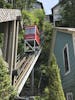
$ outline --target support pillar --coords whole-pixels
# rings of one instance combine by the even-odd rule
[[[16,31],[15,38],[14,51],[14,59],[13,66],[13,70],[16,70],[17,56],[18,44],[18,38],[19,26],[19,21],[17,21],[16,24]],[[15,80],[15,76],[12,76],[12,83],[14,86]],[[16,74],[17,74],[17,73],[16,72]]]
[[[10,36],[9,37],[9,42],[8,55],[8,60],[10,72],[11,79],[12,79],[12,75],[13,67],[14,58],[14,54],[15,50],[14,52],[15,44],[15,40],[16,28],[16,21],[13,21],[13,23],[12,21],[10,25],[12,26],[9,26],[10,30],[9,31]]]
[[[15,45],[14,52],[15,50],[14,55],[14,69],[16,69],[16,66],[17,56],[18,44],[18,39],[19,27],[19,21],[17,21],[16,24],[16,28],[15,41]]]
[[[3,52],[3,56],[5,60],[7,59],[6,54],[7,54],[7,50],[8,40],[8,23],[7,21],[4,25],[4,39]]]
[[[34,67],[31,73],[31,89],[32,95],[34,95]]]

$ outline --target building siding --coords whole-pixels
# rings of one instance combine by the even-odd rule
[[[54,49],[54,53],[56,57],[58,65],[60,69],[61,76],[63,87],[65,93],[69,92],[73,92],[74,100],[75,100],[75,61],[74,50],[73,45],[72,34],[65,33],[63,32],[57,31],[56,33],[56,37]],[[66,75],[65,74],[65,70],[63,58],[63,49],[66,44],[68,44],[69,57],[70,63],[70,73]]]

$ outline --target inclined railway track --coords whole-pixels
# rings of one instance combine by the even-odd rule
[[[22,57],[17,57],[20,58],[16,61],[18,61],[16,64],[16,69],[15,69],[17,73],[14,77],[14,83],[13,84],[19,95],[22,89],[30,74],[39,56],[41,52],[41,50],[42,49],[38,50],[35,52],[34,53],[22,54]]]
[[[28,55],[28,57],[23,57],[25,58],[21,59],[22,60],[18,62],[16,67],[18,72],[18,76],[16,77],[15,78],[15,88],[19,88],[18,87],[25,75],[28,71],[30,67],[30,64],[31,66],[33,59],[34,61],[35,55],[36,54],[31,54],[33,55]]]

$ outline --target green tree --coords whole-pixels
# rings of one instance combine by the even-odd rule
[[[40,61],[42,61],[39,63],[46,65],[48,65],[49,53],[51,46],[50,42],[51,44],[51,42],[53,30],[53,27],[51,23],[49,22],[45,22],[47,21],[43,22],[43,31],[41,35],[41,40],[42,46],[43,50],[42,48],[42,53],[40,57]]]
[[[28,9],[31,8],[33,3],[36,1],[34,0],[5,0],[7,1],[3,0],[0,0],[0,8],[11,8],[22,9],[20,10],[24,9]]]
[[[49,22],[44,22],[43,24],[43,28],[44,40],[43,48],[46,49],[48,49],[49,51],[50,47],[50,43],[52,38],[53,28],[52,24]]]
[[[35,0],[26,0],[26,8],[31,8],[33,3],[37,1]]]
[[[4,47],[3,46],[3,44],[4,34],[3,33],[0,33],[0,48]]]
[[[39,19],[35,17],[32,13],[32,12],[24,10],[22,11],[23,21],[24,25],[34,25],[35,23],[38,24],[39,20],[38,22]]]
[[[13,0],[14,1],[9,3],[12,3],[13,7],[13,8],[17,8],[23,10],[23,9],[27,10],[25,9],[30,9],[31,8],[33,3],[34,3],[35,0]],[[11,0],[10,0],[10,1],[11,1]]]
[[[22,10],[22,13],[24,25],[33,25],[35,24],[39,27],[40,31],[43,27],[43,24],[45,16],[44,12],[42,11],[44,10],[38,9],[36,10],[30,11]]]
[[[12,8],[12,4],[9,3],[4,0],[0,0],[0,8]]]
[[[14,100],[15,94],[17,92],[15,92],[13,87],[11,85],[10,76],[9,75],[8,66],[6,62],[4,61],[2,57],[0,57],[0,100]]]
[[[25,9],[26,4],[26,0],[15,0],[13,3],[13,8],[22,9],[20,10]]]
[[[49,76],[49,86],[48,84],[49,92],[49,98],[52,100],[56,100],[54,99],[59,100],[65,100],[65,99],[62,87],[60,75],[60,71],[56,62],[56,60],[54,56],[52,56],[52,59],[49,66],[48,67],[47,71]]]
[[[75,0],[63,0],[61,3],[62,9],[61,13],[62,17],[62,23],[64,26],[71,27],[75,27],[75,22],[74,24],[75,20]]]
[[[41,93],[44,95],[37,97],[35,97],[35,100],[65,100],[65,98],[62,86],[60,75],[60,71],[56,62],[56,60],[54,56],[53,55],[49,66],[43,66],[42,72],[46,77],[45,82],[46,80],[46,84],[43,92]]]
[[[53,27],[52,24],[50,22],[45,21],[43,22],[43,28],[42,28],[43,29],[41,34],[41,45],[42,45],[42,51],[37,63],[36,63],[36,65],[35,65],[35,76],[36,78],[35,78],[35,87],[38,88],[40,82],[41,77],[43,77],[45,79],[45,82],[43,82],[41,83],[41,86],[43,86],[43,87],[39,87],[39,88],[41,88],[41,91],[43,91],[43,90],[48,84],[47,84],[48,83],[47,80],[46,81],[47,77],[46,77],[47,75],[45,75],[43,73],[45,71],[48,65],[48,60],[49,60],[49,52],[51,47],[50,42],[51,43],[52,33],[53,33]],[[46,84],[45,83],[46,82]],[[44,84],[43,84],[44,83]],[[44,85],[44,86],[43,85]]]
[[[33,11],[33,14],[35,17],[36,18],[39,20],[38,25],[39,29],[42,31],[43,30],[43,26],[45,15],[43,10],[41,9],[37,9]]]
[[[0,0],[0,8],[3,8],[5,4],[5,1],[4,0]]]

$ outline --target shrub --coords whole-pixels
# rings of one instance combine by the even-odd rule
[[[0,100],[14,100],[13,98],[14,98],[16,92],[15,92],[13,87],[11,85],[10,77],[8,69],[8,65],[7,64],[3,59],[4,58],[0,57]],[[12,99],[10,99],[10,98],[11,98]]]

